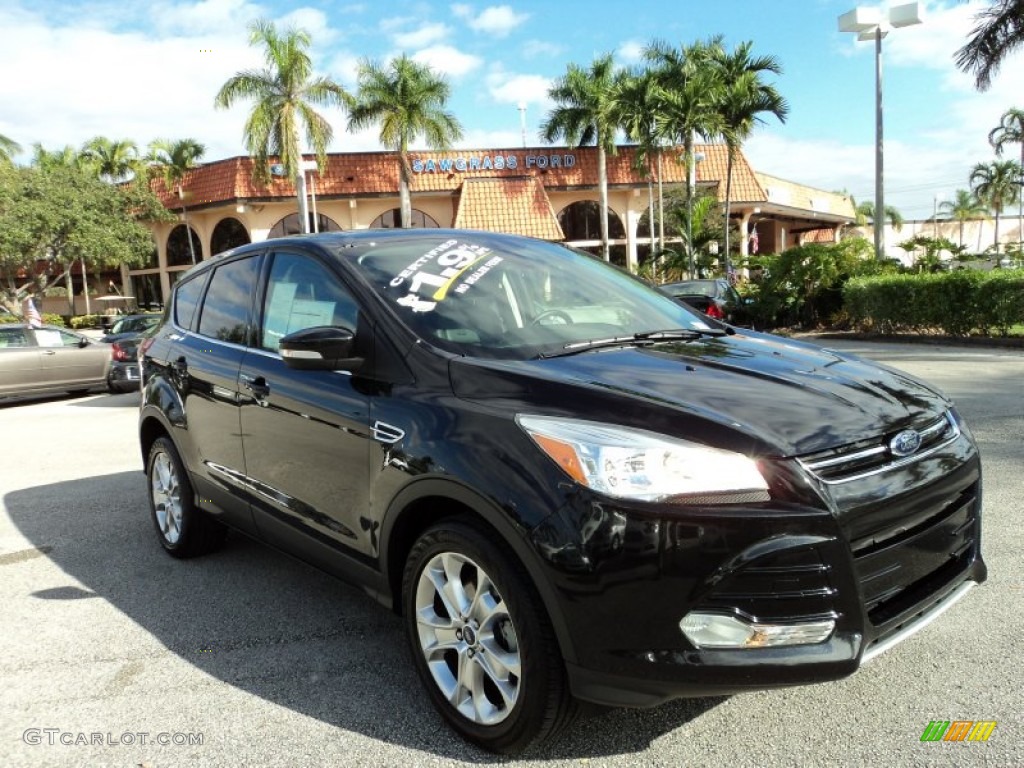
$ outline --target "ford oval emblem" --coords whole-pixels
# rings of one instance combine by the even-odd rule
[[[915,453],[920,447],[922,440],[920,433],[913,429],[908,429],[897,434],[889,443],[890,452],[895,456],[900,457],[906,457]]]

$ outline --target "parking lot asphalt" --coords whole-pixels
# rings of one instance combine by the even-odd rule
[[[677,701],[649,711],[611,710],[580,721],[558,742],[523,758],[501,761],[453,737],[429,704],[415,675],[398,620],[357,590],[236,534],[217,555],[180,563],[162,553],[148,519],[145,482],[135,434],[137,393],[0,403],[0,766],[87,765],[375,766],[504,764],[565,766],[802,765],[1024,765],[1024,557],[1024,351],[830,341],[821,344],[855,352],[923,377],[952,395],[978,439],[984,460],[984,550],[991,578],[932,625],[842,682],[720,698]],[[931,720],[996,720],[997,726],[986,743],[922,743],[920,737]]]

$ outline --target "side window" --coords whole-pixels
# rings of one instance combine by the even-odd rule
[[[0,349],[7,348],[22,348],[30,346],[24,331],[20,328],[2,328],[0,331]]]
[[[55,329],[45,328],[37,328],[33,330],[38,346],[47,348],[62,347],[77,347],[80,341],[80,337],[68,332]]]
[[[206,282],[206,274],[180,283],[176,287],[174,307],[174,321],[179,327],[189,330],[194,330],[195,311],[201,296],[203,288]]]
[[[281,337],[296,331],[318,326],[340,326],[355,331],[358,323],[358,305],[339,279],[313,258],[293,253],[276,253],[271,267],[260,335],[260,347],[277,352]]]
[[[258,279],[259,260],[256,256],[226,263],[215,270],[201,310],[198,332],[202,335],[238,344],[247,344],[252,302]]]

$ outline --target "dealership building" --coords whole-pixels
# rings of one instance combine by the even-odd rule
[[[413,227],[449,227],[507,232],[568,243],[597,253],[600,247],[600,229],[597,150],[592,147],[546,147],[410,153]],[[161,304],[179,274],[196,262],[238,245],[300,232],[293,180],[272,175],[266,185],[255,182],[251,157],[234,157],[205,164],[190,171],[181,182],[181,196],[155,180],[155,188],[165,206],[179,213],[177,222],[151,224],[156,249],[146,266],[122,270],[123,288],[142,305]],[[732,172],[731,216],[744,235],[738,239],[741,256],[756,247],[760,252],[775,252],[806,242],[838,241],[841,228],[854,222],[851,198],[759,173],[738,152]],[[331,153],[322,172],[307,172],[312,225],[318,232],[399,227],[399,157],[394,152]],[[666,151],[648,174],[638,170],[636,148],[621,147],[607,158],[610,243],[613,261],[633,269],[650,251],[649,195],[685,186],[686,170],[678,151]],[[697,145],[696,184],[724,201],[728,153],[724,144]]]

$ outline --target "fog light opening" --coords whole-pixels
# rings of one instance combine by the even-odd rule
[[[773,624],[748,621],[737,616],[698,612],[690,612],[680,622],[680,629],[689,641],[697,648],[729,648],[738,649],[776,647],[813,644],[823,642],[831,636],[835,627],[833,619],[786,624]]]

